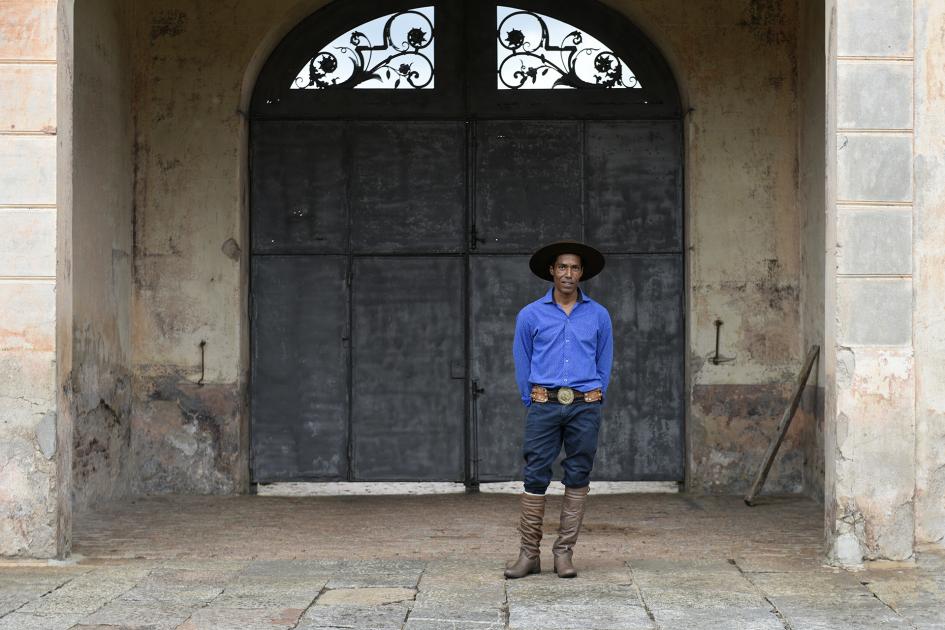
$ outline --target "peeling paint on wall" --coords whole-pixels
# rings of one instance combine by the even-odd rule
[[[770,443],[776,436],[778,423],[792,394],[791,385],[707,385],[695,387],[693,393],[692,459],[699,474],[693,475],[691,490],[716,493],[746,493],[761,466],[763,457]],[[773,465],[764,487],[764,493],[778,494],[803,492],[805,487],[805,471],[818,464],[806,460],[802,442],[809,437],[815,415],[809,396],[799,408]]]
[[[55,497],[56,471],[55,462],[40,454],[32,435],[6,432],[0,442],[0,556],[24,556],[53,557],[56,552],[56,512]]]
[[[132,435],[134,457],[137,464],[136,492],[145,494],[160,493],[231,494],[241,492],[245,485],[247,464],[241,449],[239,420],[244,409],[239,384],[208,384],[202,386],[178,372],[160,366],[145,375],[138,375],[135,384],[136,404]]]
[[[83,0],[75,17],[74,86],[72,97],[73,156],[71,177],[72,215],[71,279],[61,288],[70,292],[72,312],[71,343],[62,350],[71,354],[66,364],[72,369],[63,375],[68,406],[63,420],[70,423],[71,473],[66,494],[72,499],[71,511],[80,514],[99,503],[128,495],[133,470],[130,447],[131,417],[131,340],[130,325],[132,258],[131,230],[133,211],[133,140],[131,70],[129,31],[131,13],[127,4],[118,0]]]

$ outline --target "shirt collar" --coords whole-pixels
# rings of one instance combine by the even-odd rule
[[[553,294],[554,286],[552,286],[548,291],[545,296],[542,302],[548,304],[554,304]],[[579,288],[579,302],[589,302],[590,299],[583,290]]]

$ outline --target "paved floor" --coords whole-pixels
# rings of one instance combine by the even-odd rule
[[[820,566],[821,507],[803,498],[768,499],[749,509],[737,498],[648,495],[592,496],[576,560],[582,573],[576,580],[560,580],[550,573],[550,553],[543,554],[546,573],[511,582],[501,577],[504,561],[514,554],[515,497],[499,495],[444,496],[275,498],[271,497],[172,497],[143,499],[114,505],[79,520],[75,529],[76,563],[63,566],[9,562],[0,564],[0,628],[178,628],[182,629],[329,628],[444,630],[519,629],[523,630],[746,629],[920,628],[945,630],[945,552],[925,549],[914,565],[875,567],[854,574]],[[550,497],[545,529],[553,537],[558,498]]]

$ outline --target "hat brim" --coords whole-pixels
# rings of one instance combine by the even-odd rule
[[[566,254],[573,254],[581,257],[582,265],[582,272],[581,281],[589,280],[600,273],[605,265],[605,259],[602,253],[596,249],[583,243],[572,241],[560,241],[544,246],[533,254],[529,262],[529,267],[535,275],[547,281],[554,281],[549,270],[559,255]]]

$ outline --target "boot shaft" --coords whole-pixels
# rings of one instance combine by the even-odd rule
[[[566,488],[561,510],[558,535],[553,547],[553,553],[557,556],[570,553],[577,541],[585,512],[586,498],[589,491],[589,485],[582,488]]]

